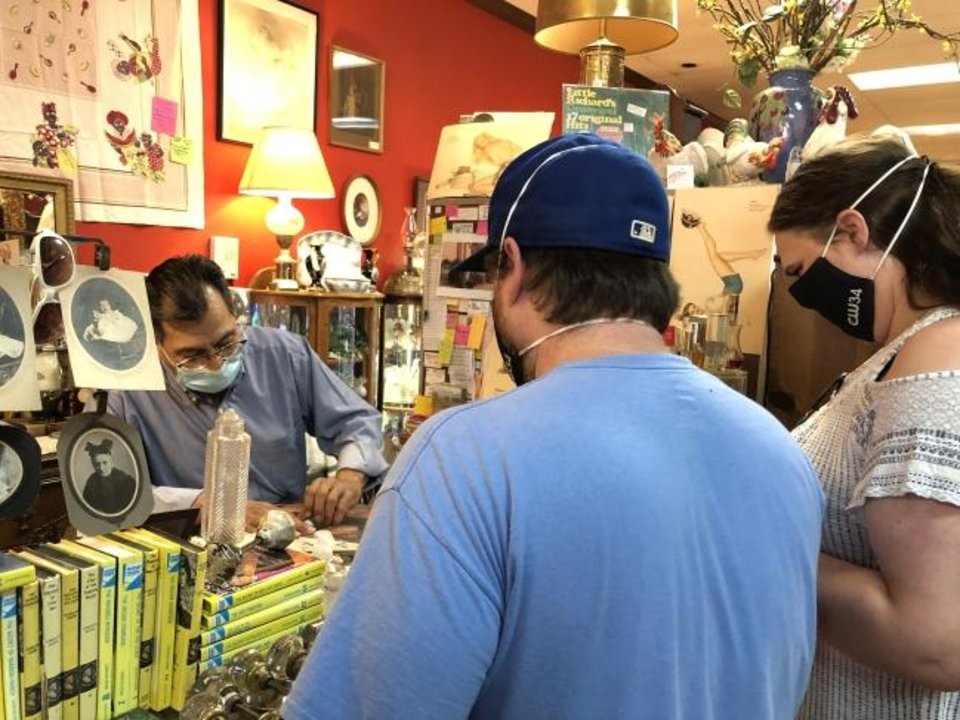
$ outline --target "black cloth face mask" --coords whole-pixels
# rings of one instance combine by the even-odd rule
[[[875,277],[906,226],[921,196],[931,164],[926,162],[921,180],[914,197],[899,227],[887,246],[872,276],[867,278],[850,274],[826,260],[825,256],[836,235],[838,227],[835,223],[821,256],[789,287],[789,292],[801,306],[814,310],[849,335],[858,339],[874,341],[875,299]],[[911,155],[900,160],[888,170],[849,206],[853,210],[875,189],[905,164],[919,157]]]
[[[842,270],[821,256],[790,286],[789,292],[801,306],[814,310],[849,335],[861,340],[874,341],[875,295],[875,284],[873,279],[856,276]]]

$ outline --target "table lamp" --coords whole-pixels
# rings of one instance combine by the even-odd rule
[[[541,46],[564,53],[581,55],[580,84],[604,87],[623,87],[624,55],[645,53],[666,47],[678,38],[677,7],[676,0],[539,0],[534,40]]]
[[[239,188],[240,194],[276,197],[278,202],[266,215],[266,226],[276,237],[280,250],[275,259],[276,270],[273,285],[274,289],[295,290],[299,287],[295,277],[295,262],[289,250],[293,237],[304,228],[304,216],[292,203],[293,198],[326,199],[335,197],[335,191],[315,134],[312,130],[275,126],[264,127],[260,137],[254,145],[245,167]]]

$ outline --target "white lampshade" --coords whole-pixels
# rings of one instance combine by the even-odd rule
[[[322,199],[335,197],[335,190],[314,131],[285,127],[271,126],[264,128],[260,137],[254,145],[245,167],[239,187],[240,194],[293,198]]]

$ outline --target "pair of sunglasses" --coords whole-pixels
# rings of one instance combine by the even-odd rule
[[[10,234],[32,239],[31,250],[33,257],[34,278],[31,293],[35,344],[44,349],[62,349],[65,345],[64,322],[58,292],[73,281],[76,268],[76,258],[73,248],[74,243],[95,243],[94,266],[105,272],[111,268],[111,249],[102,239],[75,235],[63,235],[50,230],[35,231],[0,228],[0,238]]]
[[[31,248],[33,255],[34,278],[31,290],[31,298],[33,306],[33,326],[35,343],[38,347],[58,349],[65,345],[65,334],[62,307],[59,300],[59,291],[73,281],[76,268],[76,258],[71,243],[61,235],[49,230],[43,230],[35,236]]]

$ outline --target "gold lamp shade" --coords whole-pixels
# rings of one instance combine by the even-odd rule
[[[678,29],[676,0],[539,0],[537,13],[535,40],[541,46],[564,53],[581,55],[581,85],[622,86],[623,76],[623,62],[625,55],[645,53],[665,47],[675,41],[679,34]]]

